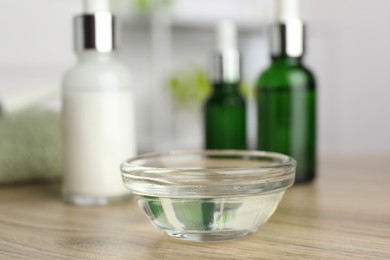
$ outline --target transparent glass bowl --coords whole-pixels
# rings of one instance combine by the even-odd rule
[[[121,166],[123,181],[126,187],[138,196],[139,205],[155,226],[173,237],[194,241],[218,241],[235,239],[254,232],[269,219],[274,212],[282,198],[286,189],[294,183],[296,162],[290,157],[276,153],[254,151],[212,150],[208,151],[178,151],[150,154],[127,160]]]

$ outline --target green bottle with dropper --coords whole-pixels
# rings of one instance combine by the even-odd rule
[[[270,40],[271,64],[260,76],[257,81],[258,129],[258,140],[257,149],[283,153],[291,156],[297,160],[296,183],[308,182],[314,179],[316,168],[316,105],[315,78],[309,69],[303,65],[302,59],[304,55],[305,47],[304,35],[305,29],[303,22],[299,19],[298,10],[298,0],[278,0],[277,5],[277,22],[270,27]]]
[[[221,21],[217,26],[217,35],[216,33],[217,47],[214,56],[212,71],[212,78],[213,88],[212,93],[205,105],[204,109],[205,149],[246,149],[246,106],[244,98],[241,95],[239,90],[241,78],[240,55],[237,46],[237,34],[235,24],[229,21]]]

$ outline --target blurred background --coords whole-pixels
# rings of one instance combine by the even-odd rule
[[[251,96],[251,90],[258,75],[269,63],[268,47],[265,26],[272,21],[274,10],[273,0],[112,0],[114,11],[121,19],[121,41],[119,57],[127,66],[133,77],[133,89],[136,99],[138,153],[144,152],[203,147],[201,105],[208,92],[207,74],[211,51],[214,45],[214,25],[218,20],[228,18],[237,22],[244,63],[244,82],[247,87],[249,113],[248,117],[250,146],[254,149],[256,128],[254,102]],[[318,81],[318,144],[320,157],[351,156],[369,156],[390,154],[390,121],[388,113],[390,109],[390,72],[390,17],[388,13],[390,2],[386,0],[301,0],[301,16],[308,26],[305,62],[315,73]],[[0,30],[1,34],[0,49],[0,102],[10,96],[20,96],[29,91],[48,101],[42,103],[44,107],[55,111],[60,109],[59,92],[62,75],[77,61],[73,49],[72,17],[82,11],[81,0],[54,1],[50,0],[0,0]],[[5,152],[4,139],[1,145],[0,152]]]

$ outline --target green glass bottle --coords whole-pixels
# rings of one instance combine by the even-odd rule
[[[312,73],[302,63],[302,59],[304,52],[304,26],[302,22],[295,20],[277,24],[271,28],[271,48],[272,64],[260,76],[257,82],[258,126],[258,149],[277,152],[292,156],[297,161],[296,180],[297,183],[308,182],[314,179],[316,166],[316,106],[315,79]]]
[[[215,83],[213,86],[213,93],[206,103],[205,108],[205,123],[206,149],[246,149],[246,108],[245,101],[239,92],[239,83]]]
[[[237,49],[236,28],[232,22],[224,21],[218,24],[217,33],[217,49],[213,65],[213,92],[205,104],[204,111],[204,115],[205,149],[246,149],[246,106],[244,98],[241,95],[239,90],[240,82],[240,57]]]

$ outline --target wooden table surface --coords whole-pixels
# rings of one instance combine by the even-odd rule
[[[236,241],[213,243],[186,242],[173,239],[155,229],[139,209],[135,200],[126,203],[104,207],[79,207],[63,204],[60,199],[58,185],[24,185],[0,187],[0,259],[26,258],[35,259],[264,259],[390,259],[390,157],[378,159],[353,158],[321,161],[319,177],[314,184],[295,186],[289,189],[279,207],[270,220],[256,233]]]

